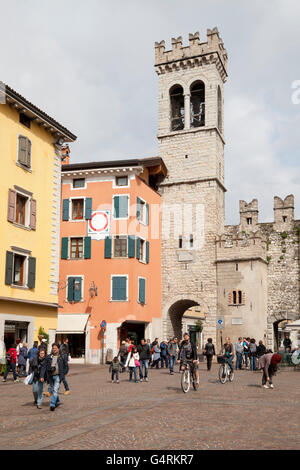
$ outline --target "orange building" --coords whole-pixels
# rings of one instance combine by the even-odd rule
[[[113,355],[117,353],[121,341],[129,335],[137,341],[144,337],[152,339],[161,331],[161,242],[160,209],[161,199],[156,190],[156,185],[166,174],[166,169],[162,160],[157,157],[153,158],[79,164],[62,165],[62,208],[59,301],[57,339],[69,338],[71,356],[87,363],[98,363],[104,360],[107,349],[113,349]],[[100,327],[104,320],[105,328]]]

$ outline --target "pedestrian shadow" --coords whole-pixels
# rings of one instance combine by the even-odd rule
[[[250,387],[259,388],[263,387],[259,384],[248,384],[247,386]]]
[[[167,390],[177,392],[175,393],[182,394],[182,390],[178,387],[167,387]]]

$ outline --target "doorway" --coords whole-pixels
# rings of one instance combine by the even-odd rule
[[[127,338],[129,338],[133,340],[135,345],[141,344],[140,343],[141,339],[143,339],[145,334],[145,323],[139,323],[125,322],[121,325],[120,330],[120,342],[121,342]]]

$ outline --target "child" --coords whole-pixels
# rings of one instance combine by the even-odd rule
[[[127,356],[125,367],[129,366],[129,371],[130,375],[129,382],[132,382],[132,376],[134,373],[134,379],[135,383],[140,383],[137,379],[137,369],[140,365],[139,360],[139,353],[137,352],[137,348],[134,346]]]
[[[111,376],[112,380],[112,384],[115,380],[116,383],[119,383],[119,376],[120,366],[121,368],[120,362],[117,356],[115,357],[114,357],[113,361],[110,366],[109,371],[110,372],[113,374]],[[115,379],[114,381],[114,377],[116,377]]]

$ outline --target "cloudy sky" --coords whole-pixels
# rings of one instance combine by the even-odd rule
[[[260,221],[273,221],[273,196],[295,195],[296,217],[300,219],[300,167],[298,163],[300,144],[300,104],[293,103],[291,96],[300,97],[292,86],[298,79],[300,88],[300,35],[299,30],[300,2],[296,0],[274,0],[243,2],[239,0],[99,0],[43,0],[0,0],[1,14],[0,43],[1,79],[77,135],[79,139],[72,146],[72,162],[89,161],[142,157],[157,155],[157,77],[154,71],[154,42],[164,39],[169,49],[172,37],[183,36],[185,46],[188,42],[188,33],[200,32],[200,39],[205,42],[207,28],[218,27],[229,56],[229,76],[225,89],[225,150],[226,188],[226,223],[238,223],[239,199],[249,201],[256,197],[259,201]]]

